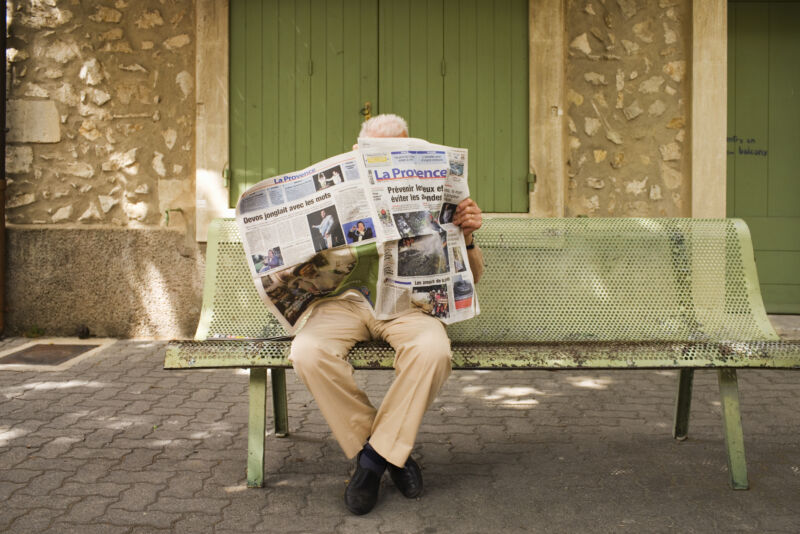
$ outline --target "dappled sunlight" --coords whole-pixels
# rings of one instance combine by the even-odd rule
[[[659,370],[655,371],[655,375],[664,376],[675,377],[677,374],[677,370]]]
[[[3,426],[0,426],[0,447],[6,446],[13,440],[21,437],[29,433],[21,429],[12,428]]]
[[[228,205],[229,199],[227,194],[220,194],[221,188],[220,174],[223,169],[213,169],[199,168],[196,172],[196,180],[197,198],[206,199],[206,211],[216,214],[226,213],[231,211]]]
[[[651,232],[655,233],[659,233],[663,232],[663,223],[657,219],[649,218],[638,218],[634,220],[635,223]]]
[[[591,283],[592,287],[595,297],[599,300],[605,301],[609,298],[609,294],[607,289],[602,279],[597,277],[593,278]]]
[[[479,385],[466,385],[461,388],[462,394],[494,403],[498,403],[503,405],[525,407],[539,404],[539,401],[532,397],[537,395],[543,396],[548,394],[533,387],[523,386],[504,386],[493,389],[487,386]]]
[[[539,401],[535,399],[506,399],[501,401],[501,404],[505,405],[514,406],[520,406],[522,407],[527,406],[538,405]]]
[[[140,297],[144,304],[144,310],[148,317],[152,335],[159,338],[166,339],[173,337],[174,325],[179,324],[175,308],[171,301],[169,284],[164,276],[152,262],[148,262],[145,266],[146,272],[140,290]],[[163,305],[157,305],[161,301],[168,301]],[[168,313],[168,317],[163,316]]]
[[[457,379],[459,381],[464,381],[468,382],[469,381],[474,381],[478,379],[479,377],[474,374],[462,374],[464,375],[459,375]]]
[[[538,400],[530,397],[533,395],[542,395],[545,393],[530,387],[501,387],[494,390],[491,394],[484,396],[484,400],[493,401],[499,401],[500,404],[512,406],[529,406],[539,404]]]
[[[530,387],[502,387],[497,389],[494,393],[486,398],[489,400],[494,400],[505,397],[518,397],[537,394],[542,396],[543,392]]]
[[[576,377],[566,377],[566,380],[571,386],[599,390],[603,390],[608,389],[608,385],[612,383],[612,380],[608,378],[598,378],[580,376]]]

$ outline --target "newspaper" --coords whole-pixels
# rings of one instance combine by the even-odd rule
[[[299,171],[266,179],[247,190],[237,203],[236,216],[251,273],[260,297],[289,332],[295,331],[314,304],[326,298],[361,296],[369,302],[376,319],[390,319],[417,309],[434,316],[448,324],[473,317],[479,310],[462,230],[451,222],[458,203],[469,196],[467,150],[438,145],[414,138],[360,138],[356,150],[329,158]]]

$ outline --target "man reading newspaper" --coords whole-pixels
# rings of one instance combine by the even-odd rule
[[[415,499],[422,493],[423,485],[420,467],[410,456],[423,415],[451,372],[450,342],[442,322],[432,315],[415,308],[391,320],[377,320],[363,297],[353,292],[343,298],[319,302],[293,340],[289,357],[297,374],[311,392],[337,440],[348,458],[357,457],[356,468],[345,491],[345,505],[354,514],[367,514],[377,503],[380,480],[387,467],[393,481],[404,496]],[[348,352],[358,341],[386,340],[397,351],[394,363],[396,377],[379,408],[375,408],[353,379],[353,369],[346,359]],[[476,283],[483,272],[482,253],[474,242],[473,234],[482,224],[481,209],[469,197],[458,204],[451,220],[463,230],[469,263]],[[396,115],[379,115],[364,122],[359,137],[409,137],[406,122]]]

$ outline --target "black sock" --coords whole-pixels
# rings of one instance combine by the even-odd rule
[[[359,459],[359,465],[372,471],[380,475],[383,473],[387,466],[387,460],[385,459],[367,443],[362,450]]]

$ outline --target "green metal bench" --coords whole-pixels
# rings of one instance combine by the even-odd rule
[[[488,218],[477,237],[485,256],[486,272],[477,287],[482,314],[474,319],[447,327],[453,343],[453,369],[680,369],[673,437],[683,439],[687,436],[693,369],[717,367],[730,478],[734,490],[748,487],[740,414],[736,368],[800,368],[800,342],[781,342],[767,319],[760,294],[749,231],[740,220],[660,219],[548,219]],[[214,339],[231,335],[249,338],[271,337],[286,334],[258,297],[247,269],[236,223],[231,220],[216,220],[208,235],[207,268],[202,310],[195,341],[171,342],[166,350],[166,369],[250,368],[249,400],[248,486],[263,486],[267,380],[267,369],[271,369],[275,432],[280,437],[288,434],[285,374],[289,341],[243,341]],[[355,368],[382,369],[392,367],[393,351],[386,343],[359,343],[348,356]]]

